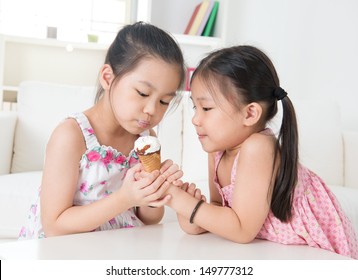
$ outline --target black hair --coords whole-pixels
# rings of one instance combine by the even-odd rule
[[[110,65],[115,76],[115,80],[130,72],[137,67],[139,62],[144,58],[151,57],[159,58],[168,63],[178,64],[180,70],[180,84],[178,89],[183,87],[185,76],[184,60],[182,52],[177,43],[169,33],[151,24],[142,22],[137,22],[133,24],[124,26],[118,33],[109,48],[106,55],[104,63]],[[99,84],[95,101],[97,102],[103,94],[103,89]]]
[[[261,122],[265,124],[272,119],[277,114],[278,108],[277,104],[278,100],[275,92],[280,86],[278,76],[273,64],[266,54],[256,47],[243,45],[226,48],[215,51],[211,53],[201,61],[192,76],[191,82],[197,75],[205,82],[211,90],[215,85],[219,87],[220,91],[229,102],[240,109],[241,106],[254,102],[262,104],[263,110]],[[292,103],[288,96],[283,95],[281,98],[283,112],[282,121],[275,148],[275,154],[273,168],[274,173],[277,156],[280,155],[277,173],[271,193],[271,200],[270,207],[275,217],[286,223],[291,218],[292,198],[293,191],[297,183],[298,163],[298,132],[296,114]]]

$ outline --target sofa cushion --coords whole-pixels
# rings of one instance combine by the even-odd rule
[[[20,230],[21,226],[25,224],[30,207],[36,197],[41,181],[42,172],[37,171],[35,172],[28,172],[4,175],[0,176],[0,238],[17,238]]]
[[[336,186],[329,185],[329,187],[335,195],[340,203],[344,212],[345,212],[352,223],[356,233],[356,234],[358,238],[358,189],[348,187]]]
[[[12,157],[14,134],[16,125],[17,117],[17,112],[10,112],[0,111],[0,133],[1,137],[0,154],[1,161],[0,162],[0,174],[7,174],[10,172]]]
[[[94,103],[95,87],[70,86],[32,81],[29,81],[20,83],[18,93],[18,119],[15,133],[14,152],[11,173],[42,170],[45,148],[46,144],[51,133],[57,124],[69,114],[78,111],[82,111],[90,106]]]

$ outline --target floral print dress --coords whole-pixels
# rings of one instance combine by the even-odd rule
[[[83,154],[79,164],[79,178],[73,202],[73,205],[78,206],[86,205],[104,198],[120,188],[126,175],[127,170],[139,162],[138,157],[134,150],[131,151],[128,157],[109,146],[100,145],[86,116],[82,113],[77,113],[69,117],[75,119],[79,125],[83,134],[86,144],[87,151]],[[31,205],[28,220],[27,226],[22,227],[19,235],[19,239],[45,238],[45,236],[41,222],[40,211],[40,189],[36,201]],[[113,218],[99,227],[92,231],[106,230],[129,227],[134,227],[143,225],[140,219],[136,216],[134,207]],[[145,131],[141,136],[149,135],[149,131]]]

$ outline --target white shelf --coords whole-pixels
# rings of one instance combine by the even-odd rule
[[[2,35],[4,41],[7,42],[32,45],[54,47],[66,48],[72,45],[73,49],[92,50],[102,50],[106,51],[110,44],[90,43],[81,43],[77,42],[61,41],[54,39],[29,38],[25,37],[21,37],[6,35]],[[222,39],[217,37],[196,36],[181,34],[173,34],[173,36],[180,45],[197,46],[208,47],[212,48],[219,47],[223,44]]]
[[[70,45],[71,46],[75,49],[81,49],[86,50],[84,49],[93,50],[107,50],[108,46],[109,45],[97,43],[86,43],[74,42],[62,41],[55,39],[29,38],[31,37],[22,37],[7,35],[0,35],[6,43],[7,42],[34,45],[40,46],[59,47],[63,47],[65,48]]]

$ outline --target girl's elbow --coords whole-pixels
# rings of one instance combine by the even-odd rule
[[[228,238],[232,241],[236,243],[245,244],[251,243],[256,237],[257,233],[247,232],[243,231],[239,231],[241,232],[238,232],[234,235],[232,235]]]
[[[164,209],[158,208],[153,209],[149,208],[147,212],[145,212],[142,210],[141,212],[137,212],[137,217],[144,223],[142,224],[149,225],[158,224],[163,219],[164,215]]]
[[[252,242],[255,238],[256,237],[252,237],[248,236],[247,237],[243,237],[235,238],[235,240],[233,240],[234,242],[242,244],[247,244]]]
[[[53,226],[43,226],[43,230],[46,237],[53,237],[62,235],[64,234],[62,234]]]
[[[200,227],[196,225],[191,225],[179,223],[180,226],[182,230],[186,233],[190,235],[198,235],[206,232],[205,230]]]
[[[43,230],[46,237],[53,237],[57,236],[64,235],[64,234],[57,226],[55,221],[49,221],[46,219],[42,218],[41,220]]]
[[[146,225],[151,225],[158,224],[161,220],[161,218],[156,218],[152,219],[142,219],[142,222]]]

